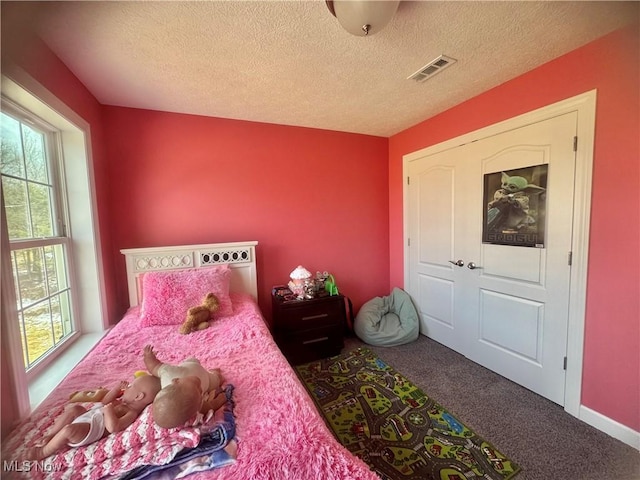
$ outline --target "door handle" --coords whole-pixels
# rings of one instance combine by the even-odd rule
[[[464,265],[464,261],[460,259],[456,261],[454,261],[450,260],[449,263],[451,263],[459,267],[463,267]]]
[[[479,269],[483,267],[478,266],[473,262],[469,262],[467,266],[470,270]]]

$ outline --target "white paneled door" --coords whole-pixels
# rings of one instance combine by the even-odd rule
[[[420,308],[421,332],[488,368],[564,406],[571,254],[577,113],[571,112],[440,152],[415,158],[408,163],[407,214],[409,283],[406,287]],[[531,235],[523,233],[537,231],[538,236],[531,246],[522,246]],[[491,230],[488,225],[501,218],[501,227]]]

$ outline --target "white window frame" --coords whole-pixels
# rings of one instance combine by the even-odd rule
[[[73,258],[73,243],[70,237],[69,216],[64,179],[62,147],[59,133],[56,128],[3,96],[1,102],[3,112],[27,125],[31,125],[38,130],[44,132],[47,138],[45,146],[49,167],[49,174],[54,192],[54,200],[52,206],[54,217],[54,235],[49,238],[33,238],[10,241],[10,251],[32,248],[36,248],[55,245],[61,245],[65,250],[66,273],[71,297],[72,333],[63,339],[54,349],[35,361],[33,365],[27,369],[26,373],[28,382],[32,380],[48,366],[69,345],[80,335],[76,320],[78,313],[76,294],[75,272]]]
[[[77,333],[71,340],[64,343],[64,347],[37,366],[37,372],[45,376],[54,359],[84,335],[104,332],[108,327],[104,280],[95,194],[89,124],[23,70],[9,62],[3,69],[1,87],[2,97],[22,109],[38,117],[59,131],[62,153],[60,157],[65,175],[63,182],[69,209],[67,233],[72,245],[73,257],[69,259],[71,271],[75,270],[75,326]],[[16,317],[12,275],[10,258],[6,247],[8,240],[3,217],[2,250],[0,263],[4,280],[1,285],[2,297],[2,320],[3,334],[2,345],[9,363],[20,419],[30,414],[32,404],[29,398],[29,377],[25,372],[19,331]]]

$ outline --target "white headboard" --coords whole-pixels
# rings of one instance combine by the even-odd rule
[[[177,246],[126,249],[120,250],[125,257],[130,307],[138,305],[140,298],[140,283],[137,279],[141,274],[152,271],[161,271],[204,267],[219,264],[229,264],[232,270],[230,292],[249,293],[257,300],[257,275],[255,251],[256,241]]]

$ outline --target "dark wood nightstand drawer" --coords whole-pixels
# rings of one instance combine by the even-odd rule
[[[285,355],[291,363],[296,364],[312,361],[319,358],[323,358],[339,354],[343,346],[343,339],[342,332],[333,327],[301,331],[295,333],[285,332],[277,338],[278,344]]]
[[[278,321],[279,327],[296,330],[304,330],[310,328],[316,328],[326,326],[343,325],[344,321],[344,303],[342,299],[339,301],[330,301],[325,303],[309,304],[304,304],[302,301],[300,306],[292,306],[283,309],[279,312]]]
[[[334,326],[327,327],[317,328],[302,330],[280,329],[274,331],[278,339],[284,342],[290,342],[304,344],[310,344],[319,342],[326,338],[334,339],[336,338],[340,340],[342,339],[342,332]]]

